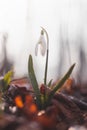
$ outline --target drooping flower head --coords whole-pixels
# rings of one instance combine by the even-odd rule
[[[42,30],[41,29],[41,34],[39,39],[36,45],[35,50],[35,54],[37,57],[38,51],[39,47],[40,49],[41,55],[44,56],[46,52],[46,43],[44,35],[44,31]]]

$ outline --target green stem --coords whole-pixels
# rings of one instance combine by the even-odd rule
[[[46,60],[45,68],[44,81],[45,86],[47,83],[47,76],[48,64],[48,58],[49,50],[47,48]]]
[[[42,27],[41,27],[44,32],[45,32],[47,40],[47,49],[46,60],[45,69],[44,80],[44,84],[47,85],[47,76],[48,64],[48,60],[49,48],[49,39],[47,31]]]

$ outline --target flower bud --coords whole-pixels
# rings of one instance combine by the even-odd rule
[[[40,89],[41,94],[45,94],[46,90],[46,86],[43,84],[41,84]]]

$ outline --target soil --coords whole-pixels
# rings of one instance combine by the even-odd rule
[[[37,106],[34,102],[35,95],[34,94],[32,87],[29,82],[27,78],[23,78],[21,79],[17,79],[12,81],[10,85],[9,90],[4,97],[4,107],[0,115],[0,130],[70,130],[70,128],[75,126],[82,127],[82,126],[86,128],[87,128],[87,88],[86,84],[82,85],[81,86],[74,83],[75,82],[70,83],[68,80],[64,85],[54,96],[52,100],[50,105],[45,109],[47,110],[38,110]],[[16,98],[19,99],[19,104],[16,103]],[[3,102],[2,105],[3,107]]]

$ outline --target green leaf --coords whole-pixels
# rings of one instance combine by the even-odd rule
[[[62,87],[62,86],[69,77],[71,74],[75,65],[76,64],[73,64],[68,71],[60,81],[56,84],[54,88],[50,93],[48,98],[48,102],[51,100],[57,90],[61,87]]]
[[[48,85],[46,86],[51,87],[52,81],[54,79],[51,79],[48,84]]]
[[[4,83],[5,81],[6,85],[9,85],[10,81],[11,83],[11,78],[13,75],[13,71],[11,71],[13,70],[9,71],[5,74],[4,79]]]
[[[11,70],[12,71],[8,71],[5,75],[1,82],[2,92],[4,92],[8,89],[8,85],[9,85],[11,81],[11,77],[13,76],[13,71]]]
[[[33,60],[31,55],[29,55],[28,66],[28,71],[30,80],[35,93],[36,97],[36,102],[39,108],[41,108],[41,96],[40,92],[37,81],[34,70],[33,65]]]

